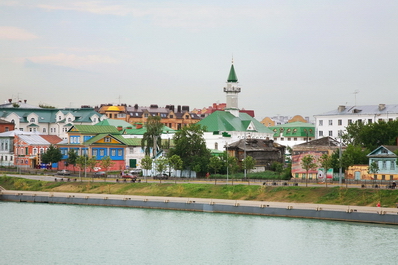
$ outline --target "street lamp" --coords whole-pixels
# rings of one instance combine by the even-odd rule
[[[228,150],[228,142],[226,142],[226,159],[227,173],[227,179],[226,184],[228,184],[228,177],[229,177],[228,175],[229,171],[228,173],[229,169],[229,161],[228,157],[229,159]]]

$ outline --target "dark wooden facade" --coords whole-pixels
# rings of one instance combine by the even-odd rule
[[[272,140],[266,139],[267,140],[261,139],[242,139],[233,143],[228,146],[228,153],[236,157],[240,165],[245,156],[249,156],[253,157],[256,161],[256,168],[262,167],[266,170],[270,169],[273,162],[276,162],[284,164],[285,162],[285,153],[286,147],[282,145],[276,143]]]

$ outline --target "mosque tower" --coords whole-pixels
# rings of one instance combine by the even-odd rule
[[[237,76],[234,68],[233,61],[232,59],[232,63],[227,81],[227,85],[228,86],[224,87],[224,91],[226,94],[226,106],[225,111],[227,111],[234,115],[235,117],[239,117],[238,99],[238,95],[241,91],[241,89],[238,85],[238,81]]]

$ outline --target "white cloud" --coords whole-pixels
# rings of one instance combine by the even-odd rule
[[[0,27],[0,39],[20,40],[29,40],[38,38],[39,37],[23,29],[15,27],[9,27],[3,26],[5,27]]]
[[[37,7],[48,10],[67,10],[83,12],[87,12],[99,14],[107,14],[121,16],[126,16],[131,11],[121,5],[106,5],[101,2],[97,1],[89,1],[85,2],[64,3],[59,5],[53,4],[42,4]]]
[[[19,59],[18,61],[23,62],[27,59],[35,63],[44,64],[49,64],[76,68],[80,68],[83,66],[93,65],[100,64],[114,64],[119,62],[115,59],[109,56],[95,55],[80,56],[73,54],[67,54],[61,53],[59,54],[50,55],[44,56],[36,56],[24,58]]]

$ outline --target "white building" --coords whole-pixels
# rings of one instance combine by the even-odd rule
[[[378,105],[350,106],[345,106],[341,105],[335,110],[330,111],[319,115],[314,115],[315,120],[316,132],[316,137],[320,138],[328,136],[333,137],[339,137],[339,132],[346,133],[346,128],[349,124],[357,122],[361,122],[368,124],[376,122],[382,120],[386,121],[394,120],[398,118],[398,105],[392,105],[380,104]]]

